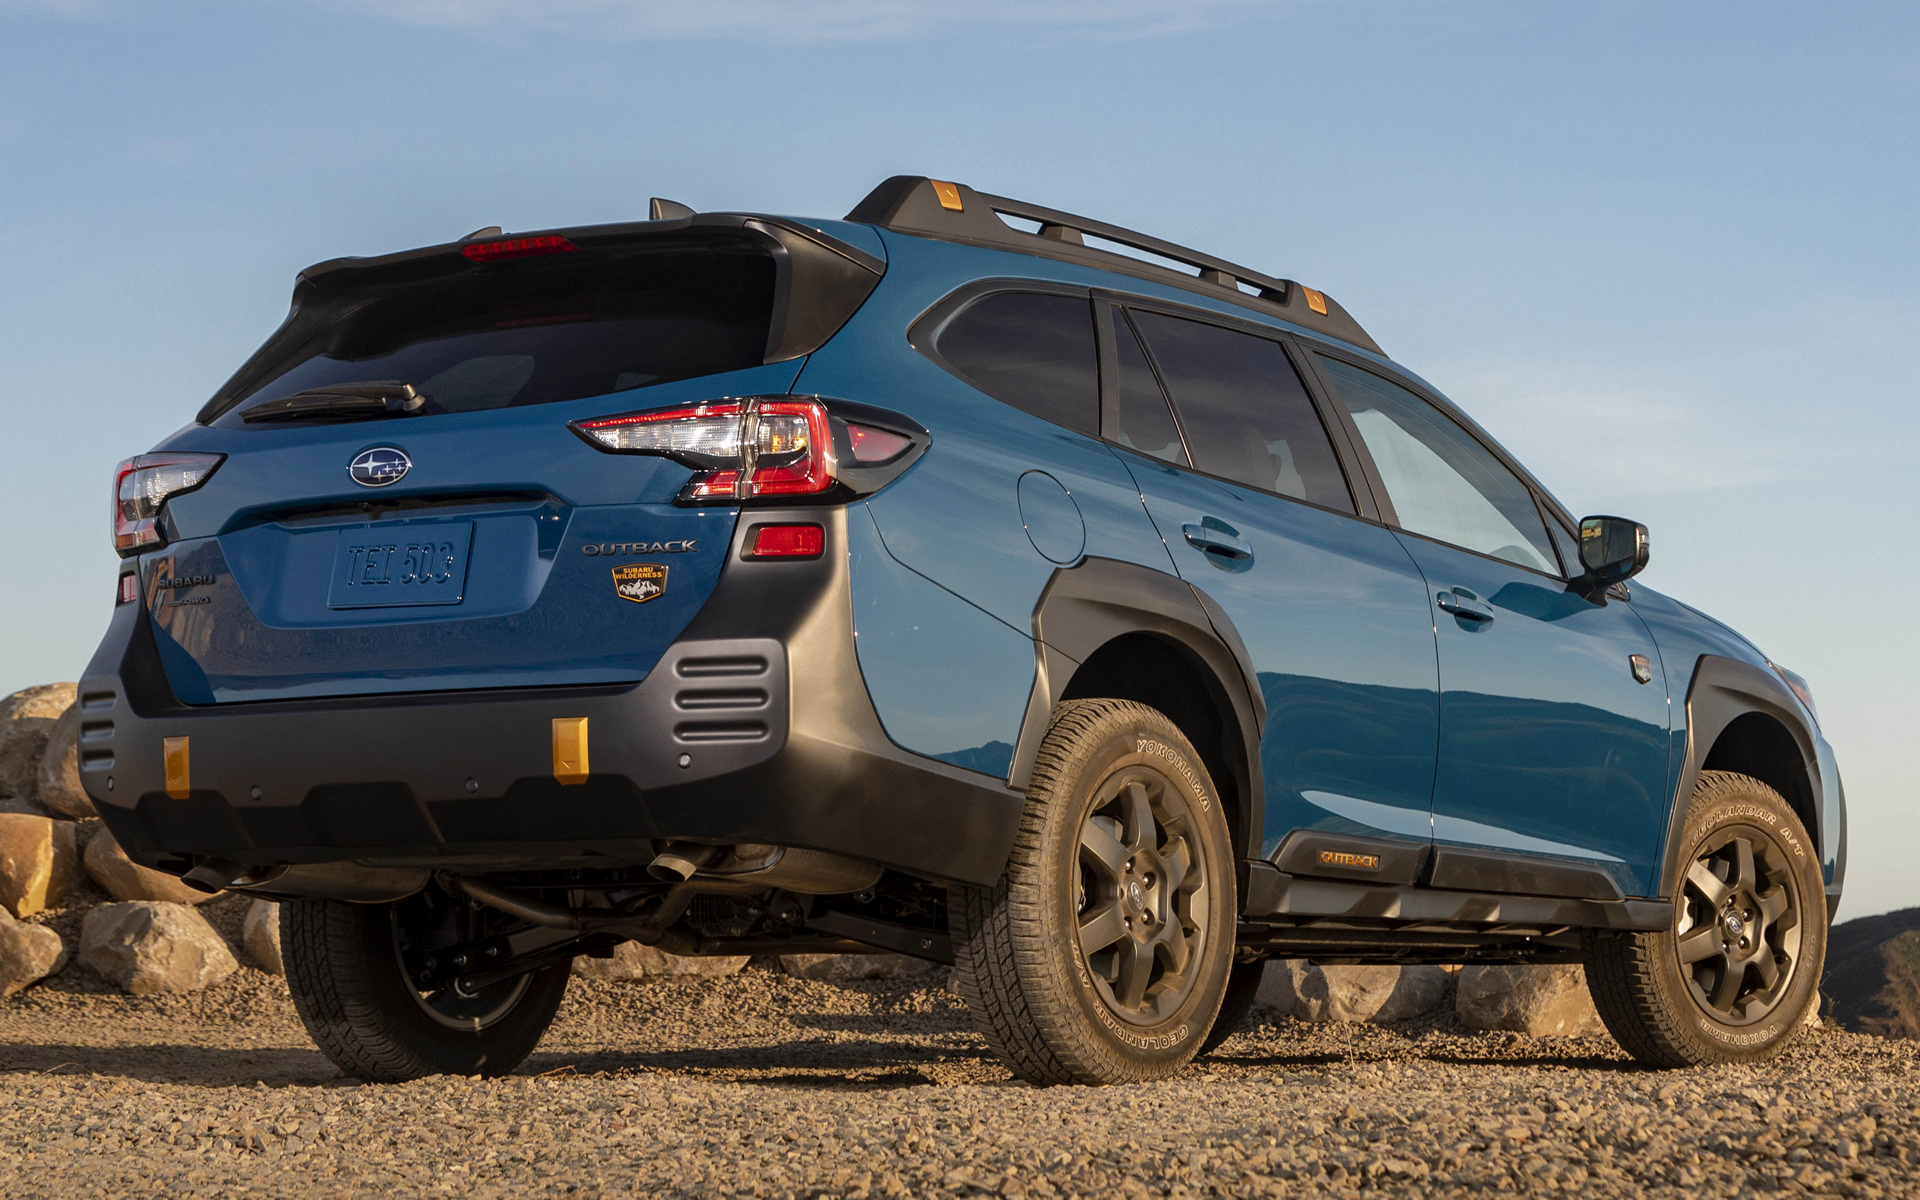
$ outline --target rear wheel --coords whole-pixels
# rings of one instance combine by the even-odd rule
[[[1175,1072],[1197,1053],[1221,1006],[1233,950],[1234,878],[1227,825],[1205,768],[1176,725],[1154,709],[1121,700],[1082,700],[1061,705],[1037,756],[1023,822],[1004,875],[994,887],[957,887],[949,910],[956,948],[956,982],[984,1037],[1017,1074],[1035,1083],[1113,1083],[1157,1079]]]
[[[1822,873],[1808,833],[1778,792],[1753,778],[1728,772],[1702,772],[1682,832],[1685,859],[1671,929],[1645,933],[1589,933],[1586,974],[1596,1007],[1610,1032],[1636,1059],[1664,1067],[1753,1061],[1774,1055],[1793,1038],[1812,999],[1823,967],[1827,932]]]
[[[497,931],[469,927],[497,918],[433,887],[414,897],[392,904],[368,905],[326,900],[293,900],[281,904],[282,942],[289,986],[298,1013],[318,1048],[345,1073],[369,1082],[397,1082],[435,1074],[502,1076],[526,1058],[549,1027],[567,986],[568,962],[474,986],[463,980],[421,985],[415,975],[433,950],[478,940]]]

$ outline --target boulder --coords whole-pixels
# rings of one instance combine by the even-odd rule
[[[286,975],[281,946],[279,914],[279,904],[265,900],[253,899],[243,921],[242,943],[247,955],[262,969],[274,975]]]
[[[78,879],[74,824],[31,814],[0,813],[0,903],[16,917],[25,917],[59,904]]]
[[[80,961],[132,995],[145,995],[194,991],[225,979],[239,967],[228,945],[196,909],[182,904],[143,901],[104,904],[88,912],[82,924]]]
[[[1586,985],[1583,967],[1574,964],[1470,965],[1459,971],[1456,1010],[1461,1023],[1472,1029],[1513,1031],[1535,1036],[1587,1035],[1605,1032]]]
[[[36,787],[39,763],[53,725],[63,712],[74,704],[76,689],[73,683],[60,683],[23,689],[0,700],[0,795],[20,797],[32,795]]]
[[[44,926],[17,922],[4,908],[0,908],[0,998],[11,997],[23,989],[57,972],[64,967],[67,957],[63,942],[57,932]]]
[[[173,876],[138,865],[130,860],[109,831],[102,827],[87,843],[83,857],[86,871],[102,889],[119,901],[154,901],[190,905],[200,904],[216,895],[200,891]]]
[[[785,974],[799,978],[838,983],[868,980],[894,980],[915,977],[933,970],[936,965],[910,956],[890,953],[857,954],[795,954],[779,956],[780,968]]]
[[[1300,960],[1277,960],[1267,965],[1257,999],[1299,1020],[1317,1022],[1395,1022],[1442,1010],[1447,1006],[1453,978],[1441,967],[1429,965],[1319,965]]]
[[[575,957],[572,972],[583,977],[605,981],[626,981],[666,978],[713,977],[736,974],[749,962],[747,956],[678,956],[635,942],[625,942],[615,947],[609,958]]]
[[[39,767],[34,798],[49,811],[69,818],[82,819],[98,816],[82,785],[78,765],[78,742],[79,708],[75,705],[69,707],[52,725]]]

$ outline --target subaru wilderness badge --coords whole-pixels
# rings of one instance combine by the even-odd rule
[[[355,482],[367,487],[384,487],[397,482],[408,473],[412,465],[410,458],[401,450],[391,447],[377,447],[363,451],[353,459],[348,468],[349,474]]]

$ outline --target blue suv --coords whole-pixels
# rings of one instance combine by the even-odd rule
[[[289,987],[315,1042],[347,1072],[370,1081],[512,1069],[536,1044],[560,1003],[572,959],[634,940],[684,955],[885,949],[950,964],[980,1031],[1017,1074],[1041,1084],[1160,1078],[1223,1040],[1250,1009],[1263,961],[1583,963],[1599,1010],[1624,1048],[1652,1065],[1754,1060],[1780,1049],[1812,1004],[1846,861],[1842,787],[1805,683],[1723,625],[1630,580],[1647,562],[1647,530],[1615,516],[1576,518],[1465,414],[1398,364],[1326,293],[1123,228],[923,177],[893,177],[838,222],[693,210],[656,199],[649,221],[508,235],[496,227],[423,250],[322,262],[299,275],[288,319],[180,432],[118,468],[113,506],[120,603],[81,687],[83,779],[113,834],[135,860],[200,885],[280,899]]]

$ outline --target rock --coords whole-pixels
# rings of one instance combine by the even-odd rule
[[[1825,971],[1820,990],[1830,999],[1830,1016],[1847,1030],[1890,1037],[1920,1038],[1920,907],[1838,923],[1829,933]]]
[[[1446,1008],[1453,979],[1442,967],[1427,965],[1317,965],[1301,960],[1276,960],[1264,972],[1258,999],[1299,1020],[1317,1022],[1388,1022],[1404,1020]]]
[[[77,739],[79,722],[78,705],[68,707],[51,728],[38,770],[35,797],[47,810],[73,819],[83,819],[98,816],[82,785],[78,765]]]
[[[65,965],[67,957],[63,942],[57,932],[44,926],[18,922],[4,909],[0,907],[0,998],[10,997],[27,987],[61,970]]]
[[[158,901],[197,906],[216,895],[200,891],[173,876],[138,865],[130,860],[109,831],[102,827],[87,843],[83,857],[87,872],[101,888],[120,901]]]
[[[62,713],[74,704],[76,689],[73,683],[60,683],[23,689],[0,700],[0,796],[31,796],[36,786],[39,763],[53,725]]]
[[[14,813],[0,814],[0,903],[16,917],[28,916],[60,903],[77,880],[74,824],[42,816]]]
[[[932,970],[936,965],[910,956],[888,953],[867,954],[795,954],[779,956],[780,968],[785,974],[800,978],[837,983],[865,980],[896,980],[916,976]]]
[[[145,995],[194,991],[225,979],[239,967],[228,945],[197,910],[182,904],[140,901],[104,904],[87,913],[82,925],[80,960],[130,994]]]
[[[1458,975],[1456,1011],[1462,1023],[1473,1029],[1513,1031],[1535,1036],[1599,1034],[1605,1032],[1586,986],[1583,968],[1575,964],[1529,965],[1468,965]]]
[[[261,968],[274,975],[286,975],[280,937],[279,904],[265,900],[253,899],[244,918],[242,938],[243,946],[249,957]]]
[[[670,954],[653,947],[630,941],[616,945],[610,958],[575,957],[572,972],[583,977],[605,981],[627,981],[662,978],[715,977],[735,974],[744,968],[748,960],[747,956],[682,956]]]

